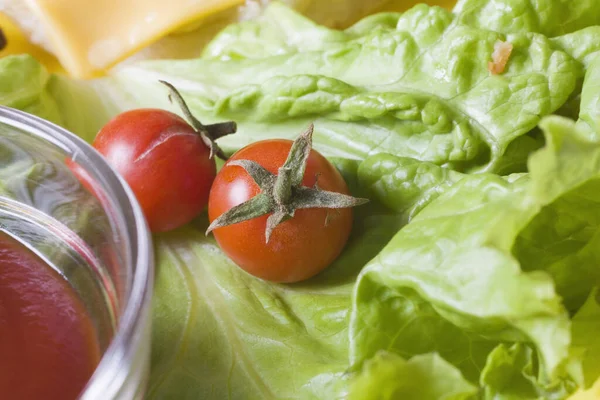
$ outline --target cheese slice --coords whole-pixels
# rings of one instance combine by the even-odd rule
[[[104,71],[135,52],[170,32],[183,27],[206,16],[241,4],[244,0],[60,0],[26,0],[31,11],[42,24],[53,51],[69,74],[78,78],[90,78],[101,75]]]

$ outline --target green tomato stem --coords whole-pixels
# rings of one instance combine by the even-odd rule
[[[224,136],[235,133],[237,131],[237,127],[236,123],[232,121],[208,125],[204,125],[192,114],[182,96],[173,85],[160,79],[159,82],[165,85],[169,90],[169,101],[175,101],[181,109],[187,121],[199,135],[204,143],[210,150],[209,158],[213,158],[215,155],[224,160],[228,159],[227,158],[216,142],[217,139]]]

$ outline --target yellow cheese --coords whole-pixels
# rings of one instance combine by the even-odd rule
[[[51,72],[63,72],[62,67],[56,58],[43,49],[31,43],[26,36],[13,21],[13,20],[4,14],[0,13],[0,27],[6,39],[6,46],[0,50],[0,57],[18,54],[29,54],[36,58],[41,63]]]
[[[28,6],[40,21],[55,53],[67,71],[74,77],[89,78],[100,75],[103,71],[145,46],[168,33],[210,14],[233,7],[243,2],[243,0],[67,0],[27,0]]]

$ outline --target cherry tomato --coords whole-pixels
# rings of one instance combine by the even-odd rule
[[[189,222],[206,207],[211,184],[216,174],[216,167],[214,159],[209,159],[210,151],[201,138],[187,122],[176,114],[164,110],[154,109],[137,109],[120,114],[101,129],[94,141],[93,145],[122,176],[130,186],[140,204],[152,232],[158,232],[170,230]]]
[[[213,233],[222,250],[241,268],[253,275],[266,280],[278,282],[297,282],[314,276],[334,261],[342,251],[351,231],[352,221],[352,208],[329,210],[328,209],[298,209],[293,217],[274,228],[268,244],[265,239],[265,232],[268,215],[215,229]],[[242,167],[228,164],[234,160],[249,160],[257,162],[273,174],[277,174],[278,170],[285,162],[293,142],[288,140],[265,140],[249,145],[233,155],[219,172],[211,189],[208,206],[209,218],[211,222],[230,209],[252,198],[260,192],[259,187]],[[348,188],[341,174],[328,160],[315,150],[311,150],[307,163],[302,185],[309,187],[314,186],[318,176],[318,186],[324,190],[349,194]]]

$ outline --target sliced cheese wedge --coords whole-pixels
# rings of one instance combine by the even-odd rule
[[[31,11],[42,24],[54,52],[71,76],[79,78],[90,78],[101,75],[104,71],[148,44],[171,32],[206,16],[238,5],[245,0],[90,0],[86,1],[76,0],[26,0]]]

